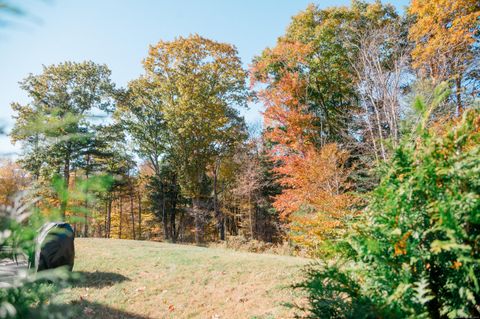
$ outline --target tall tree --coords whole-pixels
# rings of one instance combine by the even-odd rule
[[[165,153],[167,145],[167,135],[163,107],[164,92],[159,89],[155,80],[147,74],[129,83],[127,91],[120,95],[117,111],[115,112],[114,116],[133,140],[134,150],[139,156],[147,161],[154,170],[156,177],[160,176],[162,157]]]
[[[62,175],[63,183],[67,189],[70,182],[70,173],[73,166],[88,145],[88,141],[95,135],[92,123],[92,117],[100,112],[111,112],[114,105],[112,97],[115,91],[114,86],[110,79],[110,70],[104,65],[98,65],[92,62],[75,63],[70,61],[56,65],[44,66],[42,74],[36,75],[31,74],[21,82],[21,88],[26,91],[31,100],[28,104],[24,105],[13,103],[12,107],[15,112],[15,125],[10,136],[14,142],[20,141],[25,152],[22,161],[25,168],[30,169],[32,174],[37,177],[41,176],[48,180],[55,174]],[[64,218],[68,202],[66,200],[61,200],[61,211]]]
[[[236,170],[234,187],[232,190],[236,197],[241,198],[245,204],[248,217],[249,234],[252,239],[256,239],[257,218],[256,217],[257,204],[260,196],[260,191],[265,185],[262,168],[260,162],[259,150],[257,141],[253,140],[248,144],[247,144],[244,150],[236,154],[236,159],[239,163],[238,167]]]
[[[151,190],[150,199],[153,201],[151,205],[157,216],[161,216],[162,221],[164,224],[164,233],[165,239],[169,239],[167,212],[166,213],[165,196],[164,171],[167,146],[167,133],[163,108],[163,92],[159,90],[154,79],[145,75],[129,83],[127,91],[120,95],[117,111],[115,112],[114,117],[132,139],[135,151],[141,158],[147,162],[149,167],[153,169],[153,174],[148,175],[149,180],[148,184]],[[176,214],[172,211],[173,216]]]
[[[131,155],[127,151],[127,146],[125,142],[125,135],[121,126],[117,124],[114,123],[105,125],[96,125],[95,130],[96,134],[88,140],[88,146],[82,151],[81,155],[74,168],[78,170],[77,175],[81,174],[87,181],[93,177],[100,175],[106,175],[109,182],[101,192],[97,192],[94,188],[85,187],[84,191],[87,195],[91,192],[96,197],[100,197],[103,201],[107,202],[107,212],[105,213],[108,226],[111,224],[111,207],[114,196],[113,195],[120,188],[124,188],[130,171],[134,169],[135,164]],[[90,204],[87,196],[84,203],[85,213],[84,212],[83,234],[86,238],[88,234],[89,219],[90,215],[89,209]],[[85,185],[89,185],[88,181]]]
[[[260,95],[267,107],[265,117],[267,126],[276,126],[277,124],[270,125],[268,121],[278,122],[284,131],[288,131],[293,126],[281,122],[288,121],[288,114],[294,107],[299,114],[311,116],[311,129],[315,129],[314,144],[321,145],[334,141],[344,142],[350,140],[351,125],[358,107],[358,94],[356,90],[357,75],[351,63],[358,51],[354,44],[357,39],[356,35],[366,29],[384,25],[398,17],[392,6],[377,3],[369,4],[362,1],[353,1],[351,7],[336,7],[321,9],[313,5],[293,17],[285,35],[279,38],[277,45],[271,49],[267,49],[254,60],[252,76],[253,84],[258,82],[266,84],[267,88],[261,90]],[[285,94],[290,94],[289,98],[284,102]],[[271,109],[273,114],[269,114]]]
[[[274,205],[280,213],[291,221],[295,212],[302,212],[306,206],[311,207],[309,216],[316,216],[316,231],[326,233],[338,227],[340,216],[344,215],[350,200],[344,193],[347,187],[346,178],[350,170],[346,169],[348,154],[345,149],[357,144],[359,137],[356,121],[360,109],[358,85],[361,80],[353,62],[358,59],[360,47],[358,34],[366,34],[368,29],[379,29],[399,20],[393,7],[376,2],[372,4],[361,1],[353,1],[351,7],[335,7],[324,9],[311,5],[304,11],[293,17],[285,35],[280,38],[274,48],[265,50],[254,62],[252,73],[252,84],[260,83],[259,96],[266,106],[264,120],[266,128],[264,136],[270,145],[270,155],[279,164],[274,168],[284,189],[281,195],[276,196]],[[398,114],[396,109],[388,113],[389,119]],[[397,121],[392,120],[392,132],[396,132]],[[377,124],[383,132],[384,120]],[[386,73],[383,67],[379,74],[383,77]],[[323,203],[309,196],[323,198]],[[389,49],[387,44],[378,50]],[[331,180],[324,180],[323,176],[330,176]],[[391,104],[397,106],[395,99]],[[326,160],[330,155],[331,161]]]
[[[400,138],[400,122],[402,114],[400,102],[403,88],[407,87],[412,76],[409,72],[409,55],[410,47],[406,38],[406,23],[399,18],[393,19],[381,26],[372,26],[357,33],[352,44],[356,51],[351,56],[351,63],[356,75],[356,86],[360,107],[358,121],[360,135],[365,146],[370,149],[369,153],[374,156],[376,164],[387,159],[388,155],[387,140],[395,147]]]
[[[168,133],[168,153],[172,155],[178,172],[178,180],[183,194],[192,199],[195,224],[195,241],[200,244],[203,240],[206,203],[208,192],[207,167],[214,161],[224,141],[237,134],[242,123],[234,107],[246,105],[247,92],[245,84],[246,72],[243,68],[236,50],[232,45],[213,41],[196,35],[185,38],[180,37],[170,42],[161,41],[150,48],[149,54],[144,63],[148,81],[155,84],[155,90],[161,99],[162,110]]]

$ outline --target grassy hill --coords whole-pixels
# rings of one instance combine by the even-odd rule
[[[76,258],[74,270],[84,278],[72,287],[62,290],[56,301],[70,303],[69,309],[76,312],[76,317],[89,318],[257,318],[293,318],[293,311],[283,306],[284,302],[301,302],[302,298],[287,286],[299,280],[302,268],[308,261],[300,258],[239,252],[227,250],[141,241],[93,239],[76,239]]]

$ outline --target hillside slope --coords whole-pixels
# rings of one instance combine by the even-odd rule
[[[287,286],[299,280],[302,268],[308,261],[304,259],[291,257],[238,252],[228,250],[140,241],[93,239],[76,239],[76,258],[74,271],[80,274],[84,279],[72,287],[62,291],[55,301],[68,302],[77,317],[90,318],[256,318],[293,318],[293,311],[283,306],[284,302],[300,302],[301,298]]]

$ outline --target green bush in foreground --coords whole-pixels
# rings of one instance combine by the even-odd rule
[[[31,260],[35,250],[35,243],[36,229],[40,224],[40,220],[31,214],[31,205],[28,204],[28,200],[19,197],[14,206],[10,207],[0,206],[0,318],[24,318],[41,315],[38,311],[46,304],[46,302],[55,290],[55,286],[41,279],[46,279],[50,280],[55,278],[51,272],[46,272],[39,276],[32,270],[28,268],[29,260]]]
[[[463,114],[461,119],[429,130],[425,129],[425,120],[415,141],[404,142],[394,153],[386,166],[382,181],[373,193],[368,209],[354,227],[352,235],[337,247],[344,247],[340,257],[334,262],[324,261],[310,267],[307,280],[299,286],[308,292],[310,301],[309,313],[316,318],[451,318],[480,316],[480,262],[480,111],[472,109]]]

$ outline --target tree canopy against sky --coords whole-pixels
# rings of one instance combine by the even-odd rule
[[[0,48],[2,52],[0,63],[0,85],[3,93],[0,97],[0,105],[4,106],[5,110],[0,117],[0,124],[4,123],[7,133],[13,123],[10,118],[13,113],[7,106],[13,101],[26,101],[27,96],[16,84],[30,72],[41,73],[41,65],[57,64],[62,61],[76,61],[91,60],[101,64],[106,63],[112,71],[112,79],[118,86],[124,86],[142,72],[141,60],[145,57],[147,45],[158,39],[168,40],[180,35],[187,36],[195,32],[212,39],[233,44],[238,48],[238,53],[246,68],[251,59],[267,46],[274,45],[277,37],[283,33],[292,16],[313,1],[307,0],[286,1],[266,0],[262,1],[248,0],[237,2],[213,0],[216,6],[205,5],[202,1],[186,0],[170,2],[153,2],[146,0],[128,1],[119,6],[116,0],[105,0],[101,2],[91,0],[70,2],[56,1],[22,1],[21,6],[27,13],[20,23],[0,30]],[[248,123],[261,123],[261,104],[251,104],[249,109],[242,111]],[[0,145],[3,152],[20,152],[20,147],[11,145],[8,138],[0,136]],[[318,3],[322,8],[337,5],[349,5],[351,0],[323,0]],[[408,4],[409,0],[399,0],[394,3],[399,8]]]
[[[323,213],[325,218],[321,221],[315,217],[316,227],[328,233],[328,229],[337,228],[341,222],[340,215],[346,214],[345,208],[351,204],[351,198],[342,194],[348,187],[346,181],[350,171],[344,167],[348,157],[345,151],[357,143],[359,136],[364,136],[356,128],[360,110],[360,98],[357,85],[363,80],[356,71],[354,63],[358,58],[361,39],[358,35],[374,29],[380,29],[386,25],[399,23],[399,18],[393,6],[377,2],[370,4],[360,1],[353,1],[351,7],[335,7],[324,9],[311,5],[305,10],[294,16],[284,36],[279,39],[276,47],[266,49],[254,62],[252,69],[252,82],[261,84],[258,94],[266,109],[264,115],[264,137],[270,144],[270,154],[279,164],[274,170],[281,176],[280,181],[285,188],[281,195],[276,196],[274,206],[286,217],[303,210],[308,206],[315,216]],[[339,143],[343,149],[339,150],[332,143]],[[337,177],[324,179],[320,176]],[[378,123],[381,131],[384,124]]]
[[[99,65],[92,62],[75,63],[71,62],[66,62],[57,65],[45,66],[42,74],[36,75],[31,74],[21,82],[21,86],[28,94],[31,100],[28,104],[13,103],[12,108],[17,112],[15,125],[11,135],[13,142],[21,142],[24,153],[21,160],[24,166],[37,180],[41,179],[49,183],[54,175],[62,175],[64,186],[68,187],[70,180],[70,173],[73,166],[78,165],[82,158],[88,151],[88,147],[93,145],[90,141],[96,137],[96,128],[92,119],[101,112],[108,113],[113,111],[113,103],[114,86],[110,79],[110,70],[104,65]],[[62,213],[65,214],[67,202],[62,202]]]

